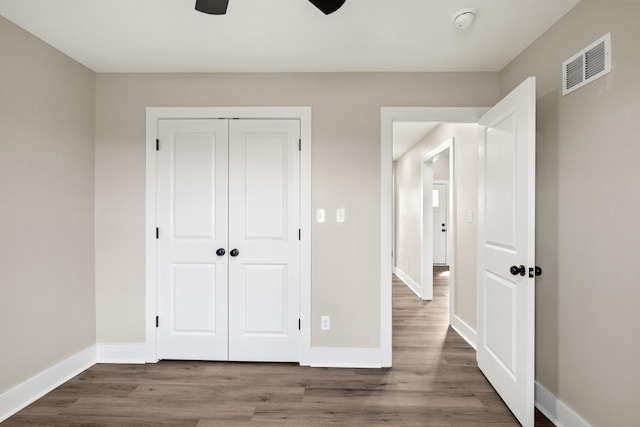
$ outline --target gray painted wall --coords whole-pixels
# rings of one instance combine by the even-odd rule
[[[329,219],[338,207],[346,208],[346,223],[339,225],[332,221],[313,225],[312,260],[312,342],[314,346],[372,348],[380,346],[380,286],[379,267],[380,239],[380,119],[382,106],[486,106],[497,102],[499,89],[497,73],[384,73],[300,74],[98,74],[97,79],[96,155],[96,257],[97,327],[99,343],[142,343],[145,339],[144,231],[145,211],[145,108],[151,106],[312,106],[312,209],[325,208]],[[331,315],[332,331],[320,332],[320,315]]]
[[[95,73],[82,66],[0,16],[0,162],[0,393],[51,367],[95,343],[94,244],[94,155]]]
[[[640,142],[638,136],[638,121],[640,117],[640,47],[640,2],[606,2],[584,0],[501,72],[501,91],[503,96],[530,74],[537,76],[537,202],[536,217],[537,262],[545,271],[536,284],[537,296],[536,379],[594,426],[629,426],[638,424],[638,388],[640,384],[640,335],[637,330],[640,323],[640,280],[636,269],[640,252],[640,196]],[[561,63],[608,32],[612,34],[613,72],[564,97],[561,88]]]

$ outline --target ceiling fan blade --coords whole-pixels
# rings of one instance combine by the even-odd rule
[[[345,0],[308,0],[324,13],[328,15],[334,12],[340,8],[345,2]]]
[[[218,15],[222,15],[226,14],[228,4],[230,0],[196,0],[195,9],[200,12],[209,14]]]

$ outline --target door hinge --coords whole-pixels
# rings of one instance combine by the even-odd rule
[[[299,151],[301,151],[301,139],[299,139]]]
[[[301,239],[301,229],[299,229],[299,242]]]
[[[156,239],[159,239],[159,228],[156,228]]]
[[[156,139],[156,150],[159,151],[159,139]]]
[[[299,329],[300,331],[301,329],[301,320],[299,317],[299,323],[298,321],[299,325],[298,323]]]
[[[159,327],[159,316],[156,316],[156,328]]]

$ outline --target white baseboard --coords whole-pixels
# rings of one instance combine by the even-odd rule
[[[537,382],[535,384],[535,396],[536,406],[552,423],[558,427],[593,427],[573,410],[561,401],[543,386]]]
[[[477,349],[477,335],[476,331],[472,329],[469,325],[457,316],[453,314],[450,319],[452,328],[471,346],[475,349]]]
[[[146,364],[146,344],[97,344],[97,363],[128,364]]]
[[[395,266],[394,272],[399,279],[404,283],[420,298],[422,298],[420,294],[421,286],[413,280],[405,273],[399,268]]]
[[[40,373],[28,380],[1,394],[0,395],[0,423],[38,399],[82,372],[94,365],[96,361],[96,346],[92,345],[84,350],[72,356],[58,364]]]
[[[383,365],[383,354],[381,349],[377,348],[346,348],[312,347],[310,353],[310,362],[308,366],[315,367],[353,368],[381,368]]]

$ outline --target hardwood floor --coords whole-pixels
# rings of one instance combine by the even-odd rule
[[[448,326],[448,279],[441,268],[435,268],[434,301],[422,302],[395,276],[393,281],[394,303],[393,333],[394,337],[393,369],[333,369],[301,367],[293,364],[196,362],[163,361],[157,364],[141,365],[95,365],[2,423],[2,427],[25,426],[115,426],[132,427],[171,426],[192,427],[229,426],[456,426],[519,426],[516,420],[477,368],[474,350]],[[535,426],[553,426],[539,412]]]

